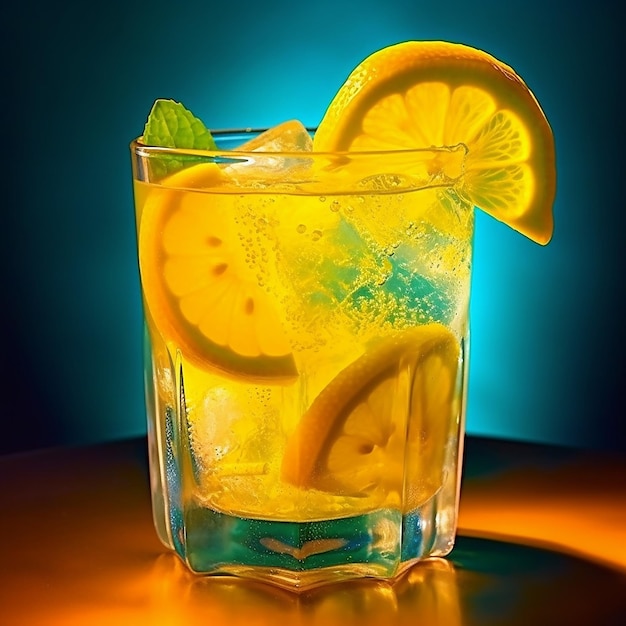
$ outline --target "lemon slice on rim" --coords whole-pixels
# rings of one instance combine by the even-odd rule
[[[223,184],[223,175],[217,164],[205,163],[180,171],[147,190],[138,186],[136,193],[142,205],[139,229],[139,257],[144,296],[149,315],[167,343],[172,344],[190,361],[202,369],[217,370],[237,377],[268,382],[280,382],[293,380],[297,372],[291,348],[283,332],[275,303],[259,285],[256,273],[246,262],[246,252],[233,213],[233,194],[207,194],[202,191]]]
[[[465,193],[474,205],[537,242],[545,245],[550,240],[553,230],[552,208],[556,185],[554,142],[551,129],[535,97],[514,70],[487,53],[465,45],[433,41],[416,42],[412,41],[389,46],[371,55],[352,72],[331,103],[314,137],[314,150],[319,151],[347,151],[392,150],[463,144],[468,148],[464,186]]]
[[[311,488],[349,496],[368,497],[380,489],[396,498],[395,504],[409,510],[431,497],[442,484],[443,456],[450,430],[456,427],[460,404],[458,385],[460,347],[456,339],[446,327],[440,324],[430,324],[411,329],[384,340],[338,374],[320,393],[303,416],[288,441],[281,469],[285,481],[303,488]]]

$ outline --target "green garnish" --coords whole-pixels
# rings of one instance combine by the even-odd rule
[[[216,149],[216,145],[210,132],[201,120],[195,116],[180,103],[173,100],[157,99],[152,108],[145,126],[143,136],[143,143],[147,145],[186,149],[198,149],[211,150]]]
[[[157,99],[153,105],[144,129],[142,141],[145,145],[172,148],[186,149],[213,150],[218,149],[210,132],[201,120],[195,116],[180,103],[173,100]],[[158,178],[181,169],[197,159],[191,156],[176,156],[168,155],[156,156],[150,158],[151,169],[154,176]]]

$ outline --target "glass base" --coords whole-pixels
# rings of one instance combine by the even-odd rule
[[[449,521],[455,516],[443,514],[450,505],[436,495],[425,504],[412,512],[404,514],[396,510],[380,510],[357,516],[323,521],[287,522],[237,517],[205,508],[188,508],[185,512],[185,532],[179,527],[178,536],[173,537],[174,549],[193,572],[201,574],[227,574],[269,582],[291,590],[305,590],[324,584],[350,579],[368,577],[387,580],[395,578],[417,561],[430,556],[443,556],[452,550],[455,529]],[[179,512],[172,517],[183,519]]]

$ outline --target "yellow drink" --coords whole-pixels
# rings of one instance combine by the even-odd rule
[[[461,194],[464,148],[353,156],[224,152],[202,155],[171,151],[169,157],[196,159],[172,176],[152,175],[165,152],[135,145],[135,190],[140,260],[146,319],[146,375],[155,522],[162,540],[199,572],[229,572],[271,580],[287,586],[307,587],[332,577],[395,576],[418,558],[449,553],[454,539],[463,422],[473,210]]]

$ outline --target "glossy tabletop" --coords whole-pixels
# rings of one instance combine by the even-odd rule
[[[259,584],[218,577],[199,577],[187,572],[177,558],[162,548],[152,527],[145,439],[136,439],[82,448],[53,449],[0,457],[1,516],[0,579],[0,626],[101,626],[289,625],[368,626],[440,624],[446,626],[536,625],[626,625],[626,458],[533,445],[468,438],[457,545],[448,559],[433,559],[417,565],[393,584],[373,581],[352,582],[296,594]]]

